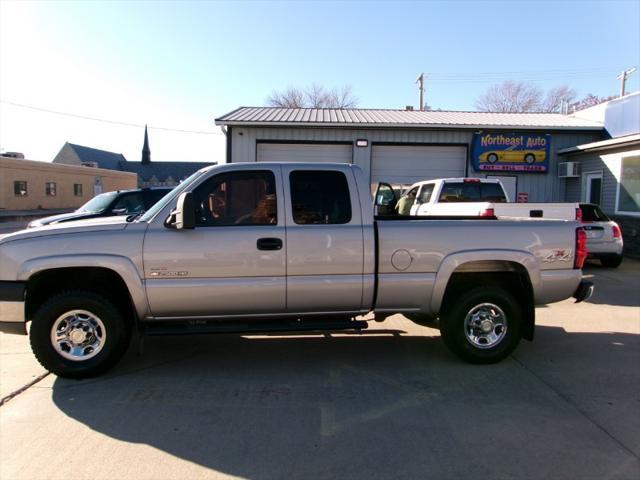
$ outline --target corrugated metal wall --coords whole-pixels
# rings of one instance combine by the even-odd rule
[[[232,127],[232,162],[256,161],[256,144],[261,140],[301,141],[318,142],[342,142],[346,141],[355,143],[356,139],[367,139],[369,143],[368,147],[354,147],[353,162],[363,169],[366,176],[370,177],[371,151],[372,143],[380,143],[467,144],[470,152],[473,130],[429,130],[377,129],[317,128],[276,128]],[[557,166],[559,159],[556,150],[600,140],[602,135],[591,132],[579,132],[577,133],[552,133],[549,173],[543,174],[518,174],[518,192],[528,192],[530,202],[565,201],[565,180],[557,177]],[[469,176],[485,177],[484,172],[476,172],[469,166]],[[516,175],[511,172],[503,172],[507,175]],[[559,161],[566,161],[561,157]]]

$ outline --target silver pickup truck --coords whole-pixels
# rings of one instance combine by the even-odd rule
[[[511,221],[375,216],[368,182],[358,167],[345,164],[291,164],[243,163],[218,166],[197,171],[141,217],[90,220],[29,229],[0,237],[0,321],[31,322],[30,339],[34,353],[45,368],[61,376],[80,378],[102,373],[121,359],[135,330],[145,334],[361,329],[368,325],[360,316],[373,312],[376,321],[398,312],[421,324],[437,325],[446,344],[464,360],[476,363],[495,363],[511,353],[522,338],[534,339],[534,306],[574,297],[580,302],[591,294],[592,285],[582,280],[581,267],[587,253],[585,235],[577,221]]]

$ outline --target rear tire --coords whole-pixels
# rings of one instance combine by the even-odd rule
[[[449,298],[441,314],[440,329],[443,340],[450,350],[466,362],[477,364],[488,364],[498,362],[512,353],[520,341],[522,333],[523,318],[520,306],[514,296],[506,289],[496,286],[481,286],[468,291],[455,298]]]
[[[30,343],[35,356],[44,368],[60,377],[71,378],[85,378],[95,376],[111,368],[121,359],[129,345],[131,330],[122,313],[106,298],[96,293],[84,291],[72,291],[59,294],[49,299],[38,309],[34,315],[30,331]]]
[[[600,261],[603,266],[607,268],[615,268],[619,267],[623,260],[623,256],[621,255],[610,255],[608,256],[602,257],[601,256]]]
[[[532,154],[526,154],[524,158],[525,162],[528,164],[533,164],[535,161],[535,156]]]

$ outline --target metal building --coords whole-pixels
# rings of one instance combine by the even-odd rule
[[[532,113],[495,113],[361,109],[297,109],[262,107],[241,107],[217,119],[216,124],[224,128],[227,135],[227,162],[293,161],[346,162],[359,164],[373,185],[380,181],[405,185],[424,179],[456,176],[495,177],[502,179],[512,201],[519,195],[531,202],[564,201],[566,181],[558,170],[558,151],[605,138],[606,133],[602,123],[558,114]],[[478,166],[478,155],[474,153],[476,142],[484,133],[501,137],[526,139],[532,135],[544,136],[548,141],[543,168],[522,164]],[[510,148],[503,148],[500,154],[509,152]]]

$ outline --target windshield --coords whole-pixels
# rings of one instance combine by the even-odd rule
[[[96,213],[100,213],[104,212],[114,199],[117,195],[117,192],[109,192],[98,195],[88,202],[80,207],[77,211],[80,212]]]
[[[203,170],[199,170],[191,175],[180,184],[172,190],[148,210],[146,212],[140,219],[141,222],[147,222],[150,220],[168,204],[188,187],[195,180],[204,173]]]

